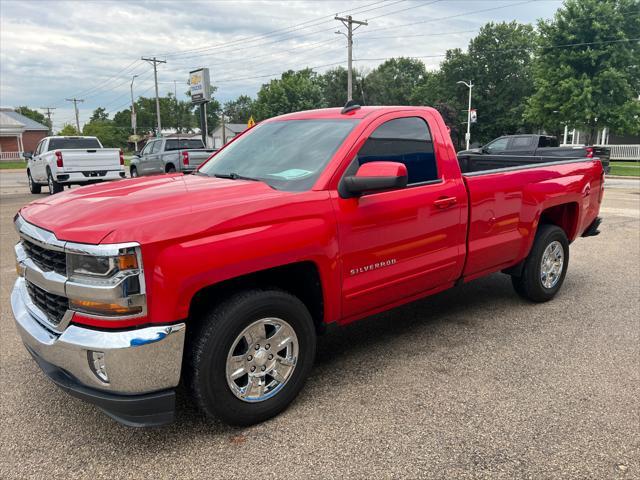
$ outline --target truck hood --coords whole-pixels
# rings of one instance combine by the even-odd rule
[[[206,213],[209,225],[213,225],[240,210],[238,206],[263,202],[270,198],[279,198],[292,194],[275,190],[261,182],[221,179],[202,176],[176,174],[151,177],[145,177],[77,188],[32,202],[23,208],[20,213],[26,221],[54,233],[59,240],[91,244],[136,241],[142,243],[187,234],[187,230],[197,227],[189,224],[189,216],[195,212]]]

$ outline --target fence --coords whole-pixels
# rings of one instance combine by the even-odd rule
[[[21,152],[0,152],[0,161],[11,161],[22,160]]]
[[[640,161],[640,145],[602,145],[602,146],[610,149],[610,160],[616,161],[617,160]]]

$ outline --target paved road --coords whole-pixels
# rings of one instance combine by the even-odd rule
[[[118,425],[92,407],[62,393],[45,379],[20,343],[12,322],[8,300],[13,278],[12,244],[17,240],[10,223],[15,211],[34,196],[12,193],[2,173],[0,270],[1,275],[0,386],[1,415],[0,478],[194,478],[457,478],[640,478],[640,286],[640,188],[610,182],[603,209],[604,221],[601,236],[576,241],[572,247],[570,269],[561,294],[552,302],[538,306],[523,302],[512,291],[508,277],[497,274],[321,337],[317,364],[302,395],[284,414],[261,425],[239,430],[203,419],[183,397],[176,424],[162,429],[135,430]]]

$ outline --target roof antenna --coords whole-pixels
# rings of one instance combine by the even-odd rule
[[[356,110],[361,108],[361,106],[354,100],[348,100],[344,106],[341,111],[341,114],[345,114],[351,111]]]

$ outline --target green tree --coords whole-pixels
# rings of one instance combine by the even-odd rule
[[[223,109],[226,121],[230,123],[247,123],[249,119],[253,114],[254,102],[248,95],[241,95],[235,100],[226,102]]]
[[[586,131],[588,135],[587,142],[594,142],[596,130],[606,126],[617,133],[640,133],[640,103],[637,99],[640,92],[640,44],[637,40],[640,35],[640,1],[634,0],[567,0],[550,21],[539,21],[538,28],[541,34],[534,67],[535,81],[535,92],[528,103],[525,115],[530,121],[549,130],[559,130],[559,126],[566,125]],[[560,47],[571,43],[572,47]]]
[[[326,71],[326,72],[318,77],[319,84],[322,90],[324,105],[328,107],[343,107],[347,100],[347,70],[343,67],[338,67]],[[356,69],[354,69],[352,95],[353,93],[353,99],[361,105],[365,104],[362,96],[363,90],[363,79],[364,75]]]
[[[308,68],[300,71],[290,70],[282,74],[281,78],[272,80],[267,84],[262,85],[254,104],[255,116],[256,121],[292,112],[323,107],[322,90],[317,79],[317,74]]]
[[[68,124],[64,124],[63,128],[58,132],[58,135],[63,136],[76,136],[80,134],[76,128],[76,127],[72,125],[67,123]]]
[[[467,53],[459,49],[448,50],[439,71],[428,75],[414,90],[412,98],[415,103],[426,105],[443,104],[458,112],[456,126],[448,123],[452,131],[452,137],[461,139],[457,132],[466,129],[468,102],[468,89],[463,85],[456,84],[460,81],[473,82],[472,107],[478,111],[478,122],[471,127],[472,142],[484,143],[501,135],[527,130],[529,126],[522,121],[527,98],[533,93],[532,58],[536,35],[532,27],[514,22],[506,23],[494,23],[490,22],[481,28],[479,34],[470,41]]]
[[[47,117],[42,113],[35,110],[31,109],[26,106],[21,106],[15,109],[17,112],[37,122],[49,127],[51,130],[51,125],[50,125]]]
[[[93,112],[91,118],[90,116],[90,121],[107,121],[109,116],[109,115],[106,111],[106,109],[102,107],[97,107]]]
[[[364,91],[367,103],[371,105],[410,105],[414,89],[423,81],[426,74],[425,66],[422,61],[409,58],[400,57],[391,59],[384,62],[366,76],[364,84]]]

